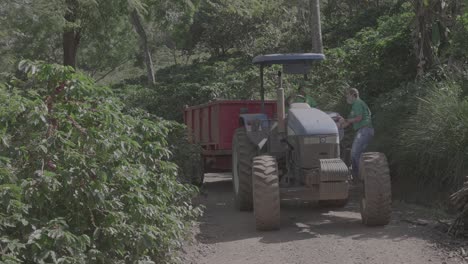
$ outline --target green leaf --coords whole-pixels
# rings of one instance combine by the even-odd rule
[[[48,151],[47,148],[43,145],[39,145],[39,147],[45,155],[46,153],[47,155]]]
[[[48,231],[48,236],[53,239],[57,239],[61,238],[65,236],[65,231],[64,233],[63,229],[59,228],[56,228]]]
[[[0,161],[2,161],[6,163],[9,163],[10,162],[10,158],[2,156],[0,156]]]
[[[43,230],[39,229],[37,231],[36,229],[33,233],[32,232],[29,236],[27,244],[32,244],[36,241],[40,239],[42,235],[42,231]]]
[[[101,231],[101,230],[100,228],[96,228],[93,233],[93,237],[94,239],[98,239],[100,235]]]

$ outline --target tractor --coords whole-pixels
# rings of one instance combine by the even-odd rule
[[[234,132],[232,144],[232,170],[234,195],[236,207],[243,212],[253,210],[257,229],[266,231],[280,229],[280,209],[282,200],[314,202],[337,206],[345,206],[348,201],[350,185],[350,170],[340,157],[340,130],[335,118],[338,114],[325,112],[311,107],[305,103],[292,103],[285,114],[285,99],[282,74],[308,74],[312,64],[325,59],[324,54],[314,53],[301,53],[299,54],[277,54],[257,56],[253,59],[253,63],[260,66],[260,90],[262,105],[260,113],[249,113],[243,110],[239,115],[239,127]],[[359,182],[362,192],[360,203],[362,222],[368,226],[381,226],[389,223],[391,212],[391,184],[387,159],[383,153],[369,152],[362,155],[360,162]],[[278,72],[278,86],[276,90],[276,118],[268,118],[264,111],[263,102],[265,103],[264,68],[276,64],[282,65],[282,70]]]

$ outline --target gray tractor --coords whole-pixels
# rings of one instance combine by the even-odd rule
[[[324,54],[307,53],[303,54],[277,54],[254,57],[253,63],[260,66],[261,88],[262,103],[265,101],[263,79],[264,68],[274,64],[283,65],[283,70],[278,73],[277,104],[277,112],[274,120],[268,119],[263,107],[261,113],[241,113],[239,117],[239,127],[235,132],[233,137],[232,160],[233,185],[236,205],[239,210],[248,211],[253,209],[257,230],[274,230],[280,228],[280,200],[316,202],[336,206],[344,206],[348,202],[350,173],[348,167],[340,158],[340,131],[335,119],[337,113],[327,113],[303,103],[292,103],[286,115],[282,74],[307,74],[313,62],[323,60]],[[389,223],[391,212],[391,185],[388,165],[384,153],[363,153],[360,162],[360,181],[363,186],[363,194],[360,202],[362,221],[365,225],[372,226],[385,225]]]

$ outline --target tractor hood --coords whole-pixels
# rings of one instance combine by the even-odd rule
[[[315,108],[301,107],[292,107],[288,113],[287,121],[288,131],[288,135],[292,136],[293,135],[301,136],[314,135],[338,135],[338,129],[336,124],[330,116],[324,112]]]

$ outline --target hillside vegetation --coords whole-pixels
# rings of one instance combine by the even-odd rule
[[[191,173],[184,170],[184,163],[199,154],[197,146],[188,146],[182,124],[183,107],[218,99],[259,99],[259,71],[250,61],[258,54],[304,52],[311,51],[311,0],[20,0],[0,2],[0,200],[0,261],[7,263],[164,263],[178,261],[174,253],[190,224],[201,212],[190,203],[197,189],[187,183]],[[324,50],[327,60],[314,65],[307,81],[298,76],[286,76],[285,83],[288,95],[302,84],[318,102],[321,109],[337,111],[346,116],[349,110],[342,93],[349,87],[357,87],[373,112],[376,136],[371,148],[386,153],[389,158],[396,197],[404,199],[417,199],[429,204],[461,186],[468,170],[468,3],[463,0],[395,0],[345,1],[320,0]],[[265,70],[267,97],[274,98],[275,67]]]

